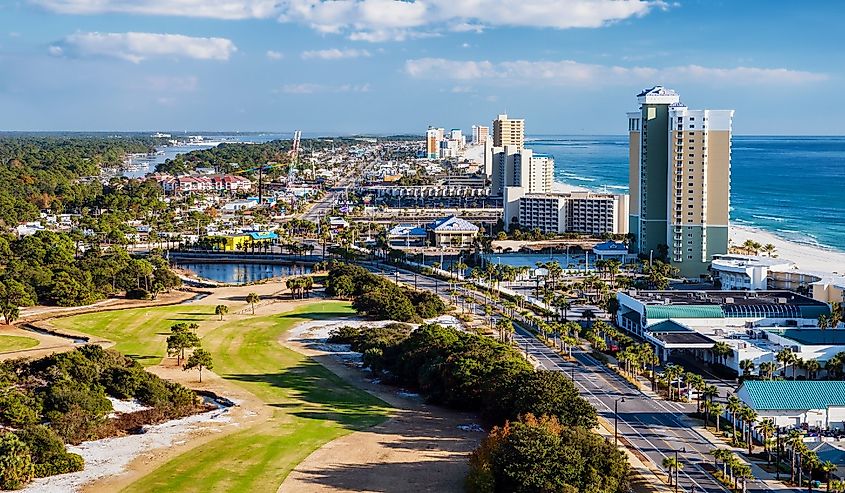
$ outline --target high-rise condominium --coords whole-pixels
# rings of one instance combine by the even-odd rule
[[[493,146],[498,147],[513,146],[511,147],[522,148],[524,145],[524,119],[509,119],[506,114],[500,114],[493,122]]]
[[[656,256],[664,249],[668,249],[668,258],[684,277],[694,277],[707,273],[707,268],[714,255],[727,253],[730,188],[731,128],[734,110],[691,110],[681,103],[679,94],[657,85],[639,94],[640,111],[628,113],[629,141],[630,231],[635,235],[634,248],[639,253]]]
[[[489,135],[489,127],[477,125],[472,125],[472,144],[481,144],[485,143]]]

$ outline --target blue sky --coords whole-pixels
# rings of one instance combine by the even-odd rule
[[[625,112],[636,108],[635,93],[657,83],[676,89],[691,108],[736,109],[734,128],[736,134],[845,134],[842,45],[845,4],[829,1],[779,2],[761,1],[458,0],[0,0],[0,130],[176,130],[305,131],[309,133],[421,132],[429,125],[469,129],[473,123],[488,123],[499,112],[526,119],[527,133],[620,134],[627,130]]]

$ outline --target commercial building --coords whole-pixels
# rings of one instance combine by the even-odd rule
[[[584,191],[565,193],[530,193],[523,187],[507,187],[505,190],[503,219],[507,230],[515,222],[519,224],[520,228],[532,230],[537,229],[545,233],[562,233],[569,232],[595,235],[610,234],[626,234],[628,230],[628,196]]]
[[[479,227],[463,219],[456,217],[454,215],[439,219],[426,226],[429,244],[436,247],[450,247],[461,248],[470,246],[477,235],[479,231]]]
[[[246,251],[251,248],[260,244],[273,243],[278,239],[278,235],[273,232],[251,232],[247,233],[220,237],[223,239],[223,251]]]
[[[775,426],[792,428],[806,426],[821,429],[845,429],[845,381],[759,380],[746,380],[738,390],[736,395],[749,407],[757,412],[759,420],[770,418],[774,421]]]
[[[489,126],[473,125],[472,128],[472,143],[477,145],[485,143],[487,141],[489,134]]]
[[[657,252],[662,244],[669,248],[669,259],[685,278],[705,274],[713,256],[727,253],[730,188],[731,139],[733,110],[691,110],[681,103],[677,92],[657,86],[638,94],[639,111],[628,113],[629,147],[629,184],[631,195],[630,227],[636,237],[634,246],[639,253]]]
[[[510,119],[507,114],[500,114],[493,122],[493,147],[500,147],[512,146],[521,149],[524,145],[524,136],[525,132],[524,123],[524,119]]]
[[[794,291],[809,296],[818,301],[830,303],[845,303],[845,274],[840,274],[802,270],[789,260],[767,257],[731,254],[715,256],[710,268],[713,278],[725,290],[760,290],[773,289]]]
[[[499,149],[493,148],[492,162],[491,194],[502,196],[506,187],[521,187],[526,189],[526,193],[545,193],[552,191],[554,166],[554,160],[551,156],[543,154],[536,154],[530,149],[526,149],[514,146],[506,146]]]
[[[777,353],[786,347],[805,360],[818,360],[823,368],[825,361],[845,348],[845,330],[830,329],[823,331],[818,328],[817,322],[820,315],[830,315],[830,307],[825,303],[788,291],[631,291],[617,293],[620,308],[617,313],[617,324],[627,331],[652,343],[661,359],[665,361],[678,351],[708,362],[719,362],[740,374],[740,361],[751,360],[759,370],[760,363],[774,361]],[[711,350],[716,342],[725,342],[732,350],[731,355],[718,360]]]

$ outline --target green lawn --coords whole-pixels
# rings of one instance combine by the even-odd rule
[[[116,343],[115,349],[136,359],[144,365],[154,365],[159,363],[166,353],[166,339],[172,325],[181,322],[192,322],[201,323],[214,317],[214,306],[192,305],[171,306],[108,311],[55,319],[52,324],[61,329],[66,329],[110,340]]]
[[[278,342],[279,337],[296,323],[309,319],[327,319],[347,316],[353,313],[348,303],[334,302],[317,302],[282,315],[257,317],[228,322],[213,330],[203,338],[203,346],[213,354],[216,373],[237,383],[275,408],[273,418],[246,430],[213,441],[180,455],[124,490],[128,492],[224,492],[275,493],[287,474],[310,453],[324,444],[351,431],[371,426],[386,419],[390,411],[384,402],[348,384],[313,360],[281,346]]]
[[[38,345],[38,341],[32,338],[21,336],[0,335],[0,353],[3,353],[17,351],[32,348]]]

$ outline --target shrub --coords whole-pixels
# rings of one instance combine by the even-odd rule
[[[53,475],[79,471],[84,468],[84,459],[79,455],[67,452],[64,444],[56,432],[45,426],[33,426],[14,432],[28,446],[31,456],[31,460],[34,465],[34,471],[35,477],[45,477]]]
[[[5,433],[0,436],[0,489],[6,489],[11,490],[20,489],[33,479],[34,475],[34,467],[31,460],[31,456],[26,444],[21,441],[14,433]]]
[[[131,289],[126,291],[126,298],[131,299],[143,300],[147,300],[151,299],[151,294],[146,290],[142,288]]]
[[[40,418],[41,404],[30,392],[11,387],[0,394],[0,420],[5,425],[17,428],[37,423]]]
[[[352,344],[361,333],[361,329],[356,327],[348,326],[343,326],[332,330],[331,329],[327,342],[334,344]]]

